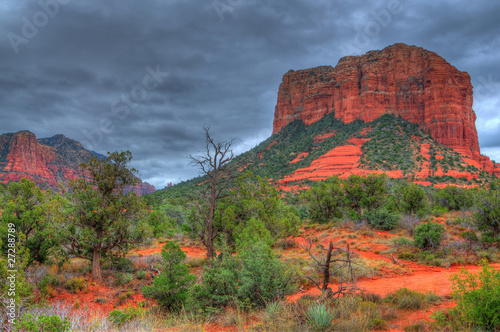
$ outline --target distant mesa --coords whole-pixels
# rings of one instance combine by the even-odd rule
[[[359,120],[370,122],[385,114],[392,114],[417,125],[426,133],[431,135],[438,143],[448,146],[467,158],[474,160],[482,170],[493,173],[495,167],[489,158],[480,154],[477,132],[475,125],[476,116],[472,108],[473,98],[472,87],[469,74],[458,70],[437,54],[419,47],[398,43],[379,51],[370,51],[361,56],[349,56],[341,58],[335,67],[325,66],[296,71],[292,70],[285,74],[279,89],[273,124],[273,134],[278,133],[284,126],[300,118],[307,126],[333,112],[335,118],[347,123]]]
[[[0,136],[0,182],[7,183],[14,181],[18,181],[23,178],[27,178],[33,181],[43,189],[51,188],[56,189],[59,183],[65,183],[70,180],[74,180],[82,176],[79,167],[80,163],[87,162],[94,156],[105,158],[104,156],[92,151],[86,150],[81,143],[68,138],[63,135],[58,135],[48,138],[37,139],[35,135],[29,131],[24,130],[16,133],[8,133]],[[154,192],[155,188],[150,184],[143,182],[132,189],[139,195],[148,194]]]

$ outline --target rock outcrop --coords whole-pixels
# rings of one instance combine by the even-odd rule
[[[380,51],[371,51],[361,56],[349,56],[340,59],[336,67],[326,66],[296,71],[292,70],[285,74],[279,90],[273,125],[273,133],[277,133],[285,125],[295,120],[299,119],[308,125],[317,121],[325,115],[333,112],[335,117],[346,123],[358,120],[369,122],[387,113],[396,115],[415,124],[439,142],[478,162],[483,170],[494,173],[494,166],[488,157],[480,155],[478,139],[475,124],[476,116],[472,108],[472,87],[469,75],[457,69],[437,54],[418,47],[401,44],[395,44]]]
[[[68,138],[62,135],[58,135],[48,138],[37,139],[35,135],[28,131],[19,131],[21,132],[4,134],[0,136],[0,182],[7,183],[14,181],[18,181],[23,178],[27,178],[33,181],[43,189],[52,188],[57,188],[59,183],[64,183],[79,178],[82,174],[79,169],[80,163],[87,162],[94,156],[103,157],[91,151],[86,150],[79,142]],[[141,183],[132,189],[139,195],[155,192],[155,188],[151,185],[146,183]]]

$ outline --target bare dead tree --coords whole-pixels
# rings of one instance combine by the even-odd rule
[[[321,292],[321,296],[320,301],[324,301],[327,297],[338,297],[342,295],[360,290],[357,285],[356,277],[353,269],[353,265],[360,265],[353,261],[353,255],[348,243],[346,249],[334,246],[331,240],[327,249],[321,246],[319,247],[323,248],[323,252],[316,256],[312,253],[314,240],[310,240],[307,246],[302,246],[308,253],[313,260],[316,267],[320,270],[323,276],[322,285],[314,279],[309,277],[306,277],[312,281]],[[338,287],[335,292],[329,287],[330,279],[333,277],[337,277],[338,283]],[[347,277],[341,278],[338,272],[342,269],[347,269]]]
[[[206,137],[205,142],[206,144],[204,153],[196,156],[190,155],[191,165],[197,166],[208,179],[205,184],[206,185],[204,193],[198,200],[195,206],[200,216],[193,221],[193,230],[200,239],[207,250],[207,259],[210,260],[214,258],[214,247],[213,243],[219,232],[214,223],[217,205],[219,200],[227,196],[227,189],[234,177],[234,173],[229,164],[234,158],[234,154],[232,150],[233,140],[219,142],[215,142],[210,135],[209,131],[209,127],[204,126]]]

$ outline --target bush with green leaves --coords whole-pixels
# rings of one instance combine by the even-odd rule
[[[141,280],[141,279],[145,278],[147,274],[146,271],[142,270],[138,270],[140,271],[137,271],[136,275],[137,279]]]
[[[223,254],[216,259],[212,260],[211,265],[207,267],[202,277],[202,282],[194,285],[190,290],[186,306],[189,310],[207,313],[209,314],[218,310],[230,304],[237,302],[237,293],[239,282],[238,272],[240,269],[240,264],[236,257]]]
[[[414,229],[414,241],[416,246],[421,249],[438,249],[441,243],[441,238],[444,232],[445,232],[445,228],[441,225],[437,223],[431,222],[422,223]]]
[[[161,274],[155,277],[152,285],[143,287],[142,291],[144,296],[156,299],[158,303],[161,307],[170,311],[177,311],[181,309],[188,295],[189,289],[196,280],[196,275],[190,274],[189,269],[185,263],[186,255],[176,243],[171,241],[166,243],[162,251],[163,264]]]
[[[421,210],[425,209],[427,205],[427,197],[424,190],[418,185],[413,183],[409,183],[400,188],[397,193],[400,197],[400,211],[412,214],[416,213]]]
[[[165,236],[172,236],[176,233],[178,224],[177,225],[176,219],[167,216],[165,211],[155,210],[149,214],[149,223],[152,229],[152,234],[154,237]]]
[[[483,237],[487,238],[489,242],[500,241],[500,191],[495,185],[493,190],[490,188],[489,192],[485,193],[478,200],[476,207],[477,211],[474,216],[478,227],[483,233]]]
[[[324,223],[330,221],[335,218],[340,218],[343,216],[343,212],[347,202],[343,185],[341,180],[337,177],[332,177],[320,182],[309,190],[301,195],[309,210],[309,215],[314,222]]]
[[[4,281],[9,280],[9,282],[4,282],[0,283],[0,293],[9,295],[10,299],[15,301],[17,307],[21,306],[24,303],[29,303],[33,298],[33,286],[27,282],[25,274],[25,268],[27,267],[29,259],[29,251],[23,244],[25,240],[25,236],[21,233],[18,237],[16,242],[8,242],[8,249],[15,249],[16,255],[16,262],[7,259],[7,250],[3,253],[0,249],[0,280]],[[9,270],[17,269],[17,273],[15,273],[15,277],[12,281],[12,272],[9,272]],[[9,234],[14,233],[16,229],[7,227]],[[0,236],[0,248],[2,248],[2,240]],[[14,293],[11,288],[16,288]]]
[[[227,244],[232,246],[243,237],[248,237],[251,232],[248,227],[255,229],[258,223],[258,231],[260,235],[265,235],[266,240],[275,241],[284,239],[291,235],[296,235],[301,224],[301,220],[298,211],[292,206],[286,205],[282,200],[277,190],[264,179],[253,176],[252,172],[246,171],[236,179],[236,187],[219,205],[216,214],[221,223],[219,227],[224,229]]]
[[[394,245],[395,246],[399,248],[403,248],[403,247],[407,248],[411,248],[414,244],[414,243],[411,239],[404,237],[395,237],[391,240]]]
[[[366,213],[365,215],[367,222],[372,226],[377,229],[384,230],[391,230],[397,227],[399,223],[400,216],[387,210],[383,209],[375,210]]]
[[[129,307],[130,308],[120,309],[115,309],[110,312],[108,318],[108,320],[112,322],[113,324],[114,325],[119,327],[130,321],[137,318],[142,315],[145,311],[145,310],[141,308],[137,308]]]
[[[34,332],[61,332],[70,331],[71,324],[68,318],[61,319],[59,316],[55,315],[48,316],[42,315],[35,317],[30,314],[25,314],[17,319],[14,325],[15,331]]]
[[[84,278],[76,277],[69,280],[65,283],[66,288],[68,288],[69,289],[71,293],[75,293],[84,289],[87,283],[87,282]]]
[[[326,331],[330,328],[334,318],[334,314],[331,310],[327,309],[324,304],[315,304],[310,307],[306,313],[306,318],[309,326],[311,327],[312,331]]]
[[[350,207],[352,209],[357,213],[358,217],[361,217],[362,211],[364,209],[371,211],[381,207],[386,199],[387,189],[387,177],[384,173],[380,175],[376,174],[370,174],[369,176],[363,177],[356,175],[349,176],[344,182],[344,188],[347,200]]]
[[[273,244],[273,240],[270,231],[266,227],[264,223],[260,219],[252,218],[247,222],[246,227],[240,232],[236,236],[236,250],[241,251],[252,246],[258,242],[263,242],[269,247]]]
[[[426,303],[426,295],[424,294],[413,291],[406,288],[401,288],[392,293],[388,294],[384,301],[395,304],[399,309],[412,309],[417,310],[422,308]]]
[[[120,272],[116,274],[116,278],[115,283],[116,281],[116,285],[125,285],[131,282],[132,282],[134,275],[131,273],[124,273]]]
[[[462,209],[469,208],[473,205],[473,198],[470,190],[462,188],[455,186],[446,186],[445,188],[441,189],[434,195],[434,199],[436,204],[449,210],[453,210],[457,211]]]
[[[456,307],[450,309],[447,315],[441,313],[435,316],[438,323],[443,326],[449,325],[455,330],[463,330],[468,329],[486,331],[497,331],[500,327],[500,272],[483,260],[482,269],[478,274],[474,274],[463,269],[460,273],[453,276],[452,281],[453,296],[457,303]]]
[[[214,260],[204,273],[202,283],[194,286],[191,290],[188,307],[194,310],[209,312],[233,304],[237,304],[245,308],[256,307],[263,308],[267,303],[281,299],[291,291],[291,274],[286,264],[276,257],[268,245],[258,241],[252,246],[246,247],[236,256],[225,254]]]
[[[54,287],[58,286],[59,285],[59,281],[55,275],[51,274],[46,274],[42,279],[37,285],[38,290],[39,290],[42,295],[42,296],[47,297],[49,296],[49,286]]]
[[[134,267],[133,263],[130,258],[124,257],[112,257],[110,260],[110,266],[114,269],[119,272],[134,272]]]
[[[50,190],[43,192],[30,180],[25,178],[18,182],[11,182],[8,186],[3,203],[0,207],[3,211],[0,226],[0,236],[3,240],[3,250],[6,251],[8,243],[12,238],[7,235],[7,225],[15,225],[16,236],[24,236],[23,245],[27,250],[28,256],[28,265],[31,265],[35,262],[43,263],[48,261],[51,253],[58,247],[57,235],[57,230],[63,218],[63,205],[61,197],[52,194]]]
[[[282,312],[284,307],[283,302],[277,301],[273,302],[267,303],[266,307],[266,311],[268,316],[270,319],[274,319],[278,318],[280,313]]]
[[[241,269],[239,272],[239,279],[240,284],[238,289],[237,296],[240,302],[250,304],[250,306],[263,307],[269,302],[281,299],[291,290],[291,275],[285,263],[275,256],[269,247],[265,244],[261,242],[242,251],[239,255],[241,262]]]

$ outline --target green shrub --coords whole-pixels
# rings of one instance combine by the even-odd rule
[[[473,203],[472,196],[467,189],[454,186],[448,186],[439,190],[434,197],[435,200],[438,205],[445,208],[449,210],[455,210],[455,211],[471,207]]]
[[[475,232],[469,231],[467,231],[462,233],[459,235],[467,241],[471,243],[476,242],[480,241],[479,240]]]
[[[155,277],[152,285],[143,287],[142,291],[145,297],[155,298],[160,306],[170,311],[176,311],[181,308],[188,295],[189,287],[197,280],[195,275],[190,274],[188,267],[183,262],[186,258],[186,254],[180,249],[179,245],[173,242],[167,242],[162,251],[163,262],[162,273]]]
[[[86,284],[86,280],[83,278],[72,278],[65,283],[65,286],[69,289],[71,293],[75,293],[78,291],[80,291],[85,288]]]
[[[205,257],[201,257],[199,258],[193,258],[189,259],[186,263],[189,268],[198,268],[202,267],[206,264],[207,260],[207,258]]]
[[[315,304],[310,307],[306,313],[306,318],[309,325],[313,331],[326,331],[330,327],[332,323],[334,318],[334,314],[329,310],[328,310],[324,304]]]
[[[218,310],[213,308],[222,308],[236,301],[236,293],[239,286],[239,278],[238,273],[241,268],[237,258],[231,255],[223,255],[221,259],[213,260],[211,265],[206,269],[202,279],[202,283],[194,285],[190,290],[186,306],[191,310],[197,311],[201,311],[205,313],[211,313]]]
[[[267,303],[281,299],[291,290],[290,277],[287,266],[279,258],[275,257],[270,248],[264,243],[256,243],[252,247],[248,247],[237,256],[225,255],[219,260],[214,260],[203,276],[203,282],[192,288],[189,298],[188,308],[206,312],[217,311],[213,308],[221,308],[231,304],[238,304],[246,308],[253,307],[265,307]]]
[[[108,317],[108,320],[112,322],[115,325],[119,327],[126,323],[140,316],[144,313],[144,309],[140,308],[136,308],[130,307],[129,308],[121,309],[116,309],[111,311]]]
[[[283,308],[284,307],[282,302],[271,302],[266,305],[266,311],[270,319],[273,319],[278,318],[279,315]]]
[[[35,318],[30,314],[25,314],[18,319],[17,319],[14,325],[15,327],[15,331],[36,332],[42,331],[45,332],[62,332],[69,331],[71,326],[69,319],[65,317],[63,321],[59,316],[55,315],[49,316],[41,315]]]
[[[56,276],[54,275],[48,274],[43,277],[43,278],[37,285],[37,287],[43,296],[46,297],[50,295],[49,292],[49,285],[53,287],[54,287],[58,286],[59,282]]]
[[[138,277],[136,278],[140,280],[146,277],[146,271],[142,270],[138,271],[137,271],[136,275]]]
[[[251,306],[264,307],[267,302],[283,298],[291,289],[290,280],[291,276],[285,263],[275,256],[268,246],[262,243],[257,243],[252,247],[248,248],[240,253],[241,261],[241,271],[239,271],[239,279],[241,283],[238,289],[237,296],[240,302],[249,302]]]
[[[386,296],[385,301],[395,304],[399,309],[412,309],[417,310],[423,308],[426,302],[426,295],[418,292],[412,291],[406,288],[402,288]]]
[[[124,272],[133,272],[134,270],[133,262],[128,258],[126,257],[117,257],[112,260],[111,264],[117,271]]]
[[[397,214],[390,212],[384,209],[374,210],[365,214],[368,223],[375,228],[382,230],[391,230],[397,227],[399,222],[400,218]]]
[[[414,246],[414,244],[413,240],[410,239],[405,237],[399,237],[395,238],[392,238],[392,240],[393,244],[397,247],[404,247],[409,248]]]
[[[497,190],[492,190],[479,199],[477,203],[477,211],[474,216],[478,227],[483,233],[483,234],[487,234],[488,241],[486,242],[500,241],[500,190],[496,189]]]
[[[440,245],[441,241],[441,237],[445,230],[443,226],[437,223],[431,222],[426,222],[428,223],[423,223],[416,227],[414,232],[414,236],[415,244],[418,248],[423,249],[437,249]]]
[[[438,323],[443,326],[450,326],[455,330],[462,330],[466,328],[478,328],[482,330],[489,331],[497,330],[500,326],[500,271],[496,270],[483,260],[482,269],[478,274],[473,274],[463,269],[460,273],[453,276],[452,281],[453,296],[457,303],[456,307],[449,310],[448,314],[438,314],[434,317]]]
[[[122,273],[120,272],[116,274],[116,285],[124,285],[130,283],[133,279],[133,274],[131,273]]]
[[[427,331],[426,327],[423,322],[422,323],[412,324],[404,327],[404,331],[407,332],[422,332]]]
[[[379,330],[385,330],[387,327],[387,323],[384,319],[380,318],[373,318],[370,322],[370,329]]]
[[[403,186],[400,190],[401,202],[400,201],[402,211],[413,214],[417,212],[426,208],[427,204],[427,199],[426,195],[424,191],[421,186],[411,183]]]
[[[320,182],[307,191],[301,194],[302,199],[304,200],[308,208],[308,212],[312,221],[320,223],[325,223],[337,218],[342,218],[344,209],[346,205],[346,199],[344,189],[341,180],[337,177],[331,177],[326,180]]]
[[[382,299],[380,295],[379,294],[363,291],[359,293],[359,296],[363,301],[375,303],[381,303]]]
[[[414,253],[405,251],[398,254],[398,258],[400,259],[409,260],[414,260],[416,259],[416,255]]]

